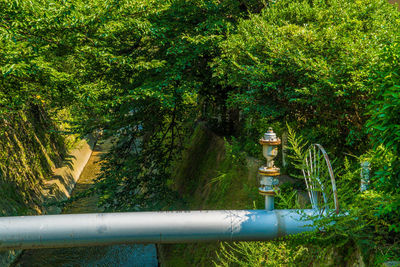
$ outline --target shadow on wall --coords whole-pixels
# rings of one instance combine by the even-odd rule
[[[35,110],[30,112],[16,114],[7,119],[0,120],[0,196],[0,215],[29,215],[45,213],[58,213],[62,210],[58,207],[50,204],[54,202],[67,199],[73,189],[74,185],[90,156],[94,142],[94,138],[90,137],[77,143],[74,149],[67,152],[63,137],[53,130],[57,127],[50,120],[38,119],[37,115],[45,115]],[[0,266],[7,266],[19,255],[20,250],[0,252]]]

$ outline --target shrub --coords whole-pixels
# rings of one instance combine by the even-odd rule
[[[400,44],[398,40],[389,45],[382,55],[380,64],[376,67],[376,71],[373,77],[373,84],[376,91],[376,98],[370,107],[369,113],[371,116],[367,124],[371,133],[371,137],[377,152],[374,159],[381,163],[373,178],[373,187],[386,196],[386,201],[380,206],[377,215],[385,221],[389,232],[400,233],[400,200],[399,196],[400,190],[400,119],[400,73],[399,69],[400,65]]]
[[[379,59],[379,55],[386,43],[394,38],[400,23],[398,11],[384,0],[380,1],[371,0],[361,1],[334,0],[318,1],[295,1],[283,0],[272,3],[258,15],[251,15],[249,19],[242,20],[235,31],[221,44],[222,56],[215,61],[215,75],[220,78],[222,84],[235,88],[230,91],[228,102],[233,106],[239,106],[250,119],[265,117],[273,121],[281,121],[285,120],[296,123],[295,128],[303,130],[303,134],[308,139],[316,140],[339,150],[362,151],[368,142],[364,125],[367,118],[365,112],[374,90],[366,83],[371,75],[371,67]]]
[[[374,89],[377,91],[376,98],[371,105],[369,113],[371,116],[367,124],[375,147],[384,146],[386,154],[391,152],[391,162],[382,168],[377,174],[381,178],[379,184],[385,191],[396,192],[400,186],[400,98],[400,42],[393,42],[383,54],[382,58],[382,62],[377,69],[374,79]]]

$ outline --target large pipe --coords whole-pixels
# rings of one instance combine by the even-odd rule
[[[23,249],[85,246],[130,243],[175,243],[209,241],[245,241],[268,240],[287,235],[313,230],[311,220],[301,220],[302,216],[315,214],[315,210],[275,210],[271,211],[259,210],[221,210],[217,211],[188,211],[154,212],[107,213],[87,214],[74,214],[4,217],[0,217],[0,249]]]

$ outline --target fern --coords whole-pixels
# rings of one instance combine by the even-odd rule
[[[299,170],[304,169],[304,160],[306,156],[306,151],[307,153],[306,147],[308,147],[309,143],[301,136],[296,135],[295,131],[290,127],[288,123],[286,123],[288,131],[287,142],[288,140],[288,145],[287,149],[289,153],[288,154],[288,158],[290,159],[290,163],[295,169]],[[294,177],[303,179],[303,176],[299,175],[294,175],[292,174]]]

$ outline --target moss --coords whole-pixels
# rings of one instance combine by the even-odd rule
[[[216,135],[202,125],[199,125],[195,130],[188,143],[188,146],[182,154],[182,159],[174,163],[174,186],[184,198],[188,205],[187,209],[250,209],[256,206],[261,206],[263,202],[258,193],[258,183],[256,179],[256,173],[247,167],[251,162],[242,155],[236,155],[232,151],[232,146],[222,138]],[[216,252],[220,247],[220,243],[212,242],[214,243],[203,243],[168,245],[162,245],[161,250],[164,266],[211,266],[217,258]]]
[[[230,143],[200,125],[195,130],[181,159],[174,164],[174,185],[185,198],[188,205],[187,209],[241,209],[264,208],[263,198],[258,193],[257,168],[262,164],[259,160],[247,157],[234,142]],[[239,262],[246,266],[335,266],[352,265],[363,266],[362,258],[356,245],[345,246],[341,248],[304,245],[306,241],[298,239],[289,239],[267,242],[242,242],[231,244],[217,242],[169,245],[161,245],[160,252],[163,266],[211,266],[215,265],[230,266],[236,266]],[[293,184],[286,183],[281,185],[281,195],[293,196]],[[287,203],[279,198],[276,198],[276,207],[287,208],[296,205],[296,203]]]
[[[12,215],[35,214],[42,211],[42,190],[43,180],[50,178],[52,175],[52,170],[58,163],[62,162],[67,150],[62,136],[53,131],[57,127],[48,116],[45,111],[37,107],[33,107],[27,111],[14,114],[8,121],[4,120],[0,122],[3,130],[0,135],[0,177],[2,182],[0,185],[0,193],[3,197],[0,201],[0,214],[5,215]]]
[[[181,159],[174,164],[173,182],[175,187],[181,195],[193,205],[198,202],[198,197],[204,197],[204,193],[208,194],[203,190],[209,180],[209,177],[214,177],[224,154],[224,141],[202,126],[198,126],[191,137]]]

